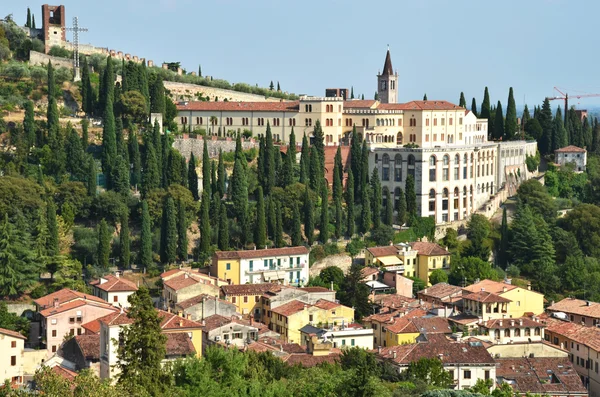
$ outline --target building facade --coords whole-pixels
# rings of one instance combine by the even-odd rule
[[[561,165],[559,166],[564,166],[571,163],[574,167],[574,172],[586,172],[587,156],[587,150],[584,148],[580,148],[576,146],[571,145],[563,148],[561,148],[555,151],[555,163]]]
[[[90,284],[92,287],[94,296],[98,297],[115,306],[120,307],[128,308],[129,304],[128,297],[138,289],[135,283],[117,276],[107,275],[91,282]]]
[[[23,377],[24,373],[23,368],[24,344],[26,337],[17,332],[8,329],[0,328],[0,349],[3,353],[0,362],[0,381],[4,382],[7,381],[12,385],[21,385],[23,382]]]

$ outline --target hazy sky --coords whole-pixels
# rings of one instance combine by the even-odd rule
[[[470,1],[422,0],[405,1],[311,0],[292,1],[278,0],[76,0],[64,0],[68,24],[74,15],[90,32],[81,34],[80,41],[137,55],[159,64],[164,61],[180,61],[188,71],[196,70],[201,63],[203,74],[226,80],[268,86],[270,81],[279,81],[283,90],[322,96],[326,87],[354,87],[355,93],[372,99],[376,86],[376,75],[383,65],[386,48],[389,43],[394,68],[399,72],[399,102],[420,99],[426,92],[429,99],[443,99],[458,103],[459,93],[464,91],[469,106],[474,95],[481,104],[484,86],[488,85],[493,103],[500,99],[505,106],[510,85],[514,87],[517,105],[542,103],[544,97],[554,95],[553,86],[564,88],[572,95],[577,92],[600,93],[598,77],[598,19],[600,12],[600,0],[474,0]],[[41,0],[0,0],[0,13],[13,13],[17,23],[24,24],[27,4],[35,14],[37,26],[41,25]],[[600,103],[600,98],[580,99],[582,107]]]

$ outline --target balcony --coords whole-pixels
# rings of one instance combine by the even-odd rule
[[[271,271],[287,272],[292,271],[300,271],[305,268],[306,264],[302,263],[298,265],[294,265],[293,267],[286,267],[282,266],[278,267],[276,266],[264,267],[256,269],[249,269],[244,272],[248,275],[258,274]]]

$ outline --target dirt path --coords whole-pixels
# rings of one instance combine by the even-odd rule
[[[335,255],[329,256],[319,261],[314,263],[310,270],[310,276],[317,276],[324,268],[332,266],[336,266],[340,268],[345,274],[349,269],[352,262],[350,256],[346,254],[339,254]]]

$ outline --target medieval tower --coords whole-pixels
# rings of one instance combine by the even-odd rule
[[[377,90],[378,98],[381,103],[397,103],[397,84],[398,74],[393,71],[390,52],[388,48],[384,64],[383,71],[377,75],[378,83]]]

